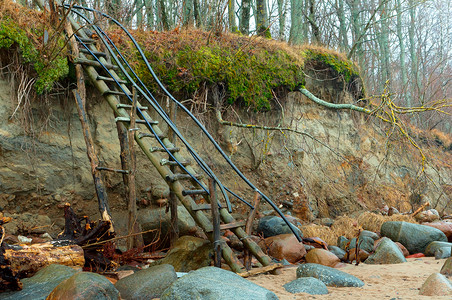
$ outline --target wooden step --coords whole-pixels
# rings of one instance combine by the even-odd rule
[[[136,121],[135,119],[135,123],[140,124],[145,124],[149,123],[151,125],[158,125],[159,123],[158,121],[150,120],[146,121],[146,120],[137,119]],[[126,117],[117,117],[116,119],[115,117],[115,122],[123,122],[130,123],[130,119]]]
[[[191,205],[193,206],[191,207],[193,211],[204,210],[210,210],[211,208],[211,204],[204,203],[204,204]]]
[[[116,106],[119,110],[120,108],[127,109],[132,109],[133,106],[128,104],[118,104]],[[137,107],[141,110],[148,110],[148,107]]]
[[[97,170],[104,171],[114,172],[123,174],[127,174],[130,172],[127,170],[123,170],[111,168],[105,167],[96,167]]]
[[[99,62],[87,59],[82,58],[78,58],[74,60],[74,61],[75,64],[79,64],[91,66],[98,68],[102,68],[103,69],[104,67],[108,69],[118,70],[119,68],[118,66],[107,63],[100,64]]]
[[[201,175],[195,174],[197,175],[193,175],[193,177],[189,174],[175,174],[171,175],[167,175],[165,179],[167,180],[165,181],[174,182],[180,180],[190,180],[194,177],[199,180],[203,178],[203,176]]]
[[[160,147],[150,147],[149,151],[154,152],[166,152],[166,150],[164,148]],[[180,150],[180,148],[176,147],[171,147],[166,149],[168,150],[168,151],[172,153],[179,152]]]
[[[208,193],[204,190],[200,189],[202,190],[183,190],[182,193],[183,196],[194,195],[207,195]]]
[[[191,161],[189,160],[181,161],[177,162],[175,161],[171,161],[167,159],[163,159],[160,161],[160,165],[162,165],[179,166],[180,163],[182,166],[186,166],[191,164]]]
[[[102,95],[112,95],[123,96],[127,96],[131,97],[134,95],[130,94],[125,94],[125,93],[121,91],[107,90],[103,92]]]
[[[96,40],[89,38],[84,38],[79,36],[77,37],[81,40],[80,41],[86,44],[95,44],[96,42]]]
[[[97,51],[93,51],[83,48],[81,48],[80,51],[81,52],[85,54],[92,55],[94,55],[98,57],[107,57],[107,53]]]
[[[138,136],[139,139],[145,138],[146,137],[155,138],[155,135],[151,133],[139,133]],[[160,134],[157,136],[161,139],[166,138],[166,135],[162,134]]]
[[[101,80],[111,82],[116,82],[116,81],[120,83],[123,84],[127,84],[127,81],[119,79],[116,79],[116,80],[111,77],[104,76],[98,75],[96,79],[97,80]]]
[[[246,225],[246,221],[235,221],[235,222],[223,224],[220,224],[220,230],[235,229],[233,228],[244,227]],[[207,230],[207,232],[213,232],[213,230]]]

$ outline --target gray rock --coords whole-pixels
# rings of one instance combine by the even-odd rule
[[[328,290],[326,286],[323,282],[316,278],[312,277],[301,277],[303,278],[298,278],[284,285],[283,286],[287,291],[294,294],[297,293],[306,293],[314,295],[319,295],[328,294]]]
[[[251,299],[256,300],[267,300],[278,299],[278,297],[272,292],[247,280],[232,272],[214,267],[205,267],[191,272],[180,278],[164,291],[160,300],[181,300],[192,299],[215,300],[227,300],[231,299],[238,300],[247,300]]]
[[[436,250],[434,255],[435,257],[435,259],[442,259],[446,258],[451,257],[451,252],[452,252],[450,247],[444,247]]]
[[[374,246],[374,240],[372,237],[366,236],[362,236],[364,237],[360,237],[359,244],[359,248],[363,250],[364,250],[369,253],[373,252]]]
[[[391,240],[389,238],[383,237],[376,249],[374,253],[367,258],[365,262],[367,264],[393,264],[402,263],[407,261],[399,247]]]
[[[440,271],[440,274],[448,276],[452,276],[452,257],[449,257],[445,262]]]
[[[109,280],[103,276],[95,273],[85,272],[79,272],[59,284],[49,295],[46,300],[58,300],[62,299],[69,300],[80,300],[84,299],[95,300],[116,300],[120,299],[119,292]]]
[[[434,256],[436,251],[442,248],[448,248],[450,252],[450,250],[452,247],[452,243],[446,242],[435,241],[428,244],[424,252],[425,255],[428,256]]]
[[[172,265],[165,264],[163,265],[155,266],[139,271],[116,282],[115,286],[120,292],[122,298],[127,300],[130,299],[144,299],[159,298],[164,290],[170,286],[173,282],[177,280],[177,275]]]
[[[177,272],[186,272],[208,266],[211,264],[213,253],[213,248],[210,241],[201,239],[196,237],[186,236],[181,236],[176,242],[173,247],[163,259],[157,261],[155,264],[171,264]]]
[[[331,252],[337,256],[340,260],[344,260],[346,253],[344,250],[336,246],[333,246],[329,245],[328,248]]]
[[[336,269],[329,267],[317,264],[307,263],[308,264],[303,264],[298,267],[296,272],[297,278],[306,277],[312,277],[316,278],[320,280],[328,286],[337,287],[360,287],[364,285],[362,281],[354,276]]]
[[[339,236],[337,240],[337,243],[338,247],[345,251],[345,249],[349,241],[346,237],[342,236]]]
[[[266,216],[259,220],[257,232],[263,234],[264,238],[282,234],[293,233],[289,227],[282,218],[275,216]],[[291,226],[302,238],[302,233],[300,229],[295,226],[291,224]]]
[[[373,239],[374,240],[378,240],[380,238],[378,234],[374,232],[366,230],[362,230],[360,234],[360,238],[367,237],[369,237]]]
[[[425,249],[430,242],[437,241],[443,241],[447,242],[447,238],[444,233],[437,229],[429,226],[414,224],[406,222],[394,221],[386,221],[381,227],[381,235],[389,238],[395,242],[399,242],[404,245],[411,254],[418,253],[424,253]]]
[[[429,276],[420,289],[419,295],[429,296],[447,296],[452,295],[452,285],[450,281],[443,275],[439,273],[434,273]]]
[[[50,293],[58,284],[74,275],[77,271],[72,268],[66,266],[54,264],[46,267],[37,272],[33,277],[29,278],[22,279],[23,287],[22,291],[2,293],[0,298],[3,300],[45,300]]]
[[[11,217],[12,219],[10,223],[5,224],[4,227],[7,233],[13,235],[18,235],[21,231],[30,233],[41,234],[45,233],[48,228],[51,227],[52,223],[51,219],[48,216],[29,213],[20,214],[11,214],[5,213],[5,217]]]

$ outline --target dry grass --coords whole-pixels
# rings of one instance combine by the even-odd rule
[[[318,237],[322,239],[330,245],[336,245],[338,236],[344,236],[350,239],[356,237],[359,229],[370,230],[368,231],[379,232],[382,224],[387,221],[403,221],[413,223],[418,223],[411,216],[398,214],[389,217],[369,212],[365,212],[359,216],[357,220],[351,218],[346,216],[342,216],[337,218],[331,227],[323,226],[312,224],[307,225],[300,228],[302,230],[304,237]]]
[[[318,237],[325,241],[328,245],[336,245],[337,239],[338,236],[331,230],[331,228],[326,226],[313,224],[308,224],[310,225],[303,226],[300,228],[302,231],[304,237]]]

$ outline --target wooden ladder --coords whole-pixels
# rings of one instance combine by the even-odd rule
[[[137,129],[134,133],[135,141],[185,208],[213,243],[213,223],[204,211],[210,209],[210,205],[197,204],[193,198],[197,195],[203,194],[205,200],[210,202],[209,196],[204,189],[186,189],[186,182],[194,177],[201,180],[201,176],[192,168],[189,160],[185,159],[161,129],[158,121],[152,119],[147,112],[148,108],[137,102],[137,106],[143,114],[135,120]],[[119,68],[106,60],[110,54],[100,51],[96,45],[96,41],[87,36],[77,23],[69,17],[73,30],[88,47],[89,51],[83,46],[79,46],[80,52],[76,62],[81,64],[94,86],[98,89],[114,112],[117,122],[122,122],[128,130],[130,126],[130,111],[133,107],[128,103],[121,103],[121,99],[128,99],[125,94],[132,95],[131,91],[127,85],[127,81],[122,80],[115,71]],[[245,223],[236,221],[225,207],[220,207],[219,212],[222,222],[220,229],[230,229],[242,242],[245,248],[264,266],[270,265],[272,261],[248,235],[244,229]],[[226,243],[222,242],[221,249],[221,256],[234,272],[239,273],[246,271],[245,267]],[[186,171],[181,171],[177,173],[172,172],[170,167],[178,164],[162,156],[168,153],[156,142],[155,134],[160,138],[166,148],[170,150],[176,160],[184,166]],[[118,83],[124,91],[117,91]],[[151,125],[154,133],[149,129],[147,124]],[[182,169],[176,166],[175,170]],[[106,73],[105,67],[109,70]],[[95,60],[95,55],[99,61]]]

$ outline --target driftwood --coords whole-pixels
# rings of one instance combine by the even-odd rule
[[[103,252],[104,244],[115,237],[115,233],[111,231],[111,221],[107,220],[100,220],[96,222],[89,221],[88,217],[77,217],[69,203],[66,203],[64,209],[65,225],[65,229],[58,240],[61,241],[69,241],[82,247],[84,251],[85,263],[85,268],[96,271],[104,271],[116,266]],[[84,226],[81,225],[84,220]]]
[[[413,217],[420,213],[422,211],[428,206],[431,204],[428,202],[426,202],[417,209],[416,210],[416,211],[411,214],[411,217]]]
[[[3,242],[5,231],[2,225],[10,221],[10,218],[2,218],[0,221],[1,234],[0,247],[0,291],[11,290],[21,290],[22,286],[20,279],[32,276],[39,270],[48,265],[55,263],[70,266],[76,266],[83,267],[85,263],[83,248],[78,245],[70,244],[66,241],[61,241],[41,243],[29,245],[9,245]]]
[[[284,265],[280,263],[275,263],[277,264],[273,264],[259,268],[253,269],[249,271],[243,272],[237,274],[244,278],[260,274],[272,271],[276,271],[276,269],[283,268],[284,266]]]

